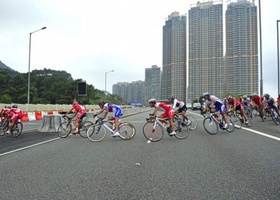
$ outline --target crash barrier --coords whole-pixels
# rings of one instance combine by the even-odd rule
[[[62,121],[62,115],[58,114],[51,114],[49,115],[44,115],[43,118],[43,122],[41,127],[39,127],[38,131],[41,132],[57,132],[58,129]]]
[[[65,113],[66,112],[62,112],[59,114],[51,114],[43,115],[43,119],[42,126],[37,130],[40,132],[56,132],[63,121],[63,116]],[[149,111],[147,110],[151,110],[151,108],[133,108],[135,109],[131,109],[123,110],[123,116],[128,116],[139,113]],[[96,114],[96,112],[87,112],[87,115],[85,120],[94,122],[94,114]]]

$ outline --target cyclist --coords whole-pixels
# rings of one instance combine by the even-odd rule
[[[8,116],[11,120],[9,124],[9,128],[8,129],[6,132],[6,134],[11,134],[11,132],[16,121],[16,119],[17,121],[19,117],[20,119],[23,115],[22,111],[19,109],[17,105],[13,105],[8,114],[7,114]]]
[[[249,108],[250,104],[251,104],[251,100],[246,96],[248,95],[244,95],[242,99],[242,102],[241,102],[244,108],[247,108],[245,109]]]
[[[152,118],[154,118],[159,110],[161,110],[165,112],[160,115],[159,114],[159,118],[164,118],[168,117],[169,123],[170,123],[172,132],[170,133],[171,137],[172,135],[176,135],[174,121],[173,123],[174,113],[174,109],[169,105],[165,103],[158,103],[157,104],[156,99],[153,98],[149,100],[149,103],[150,107],[155,108],[155,109],[151,117]]]
[[[280,116],[279,110],[276,104],[276,103],[275,99],[270,96],[270,95],[266,93],[265,95],[264,93],[264,98],[263,102],[265,107],[265,110],[270,110],[271,108],[275,109],[276,113],[277,111],[278,116]]]
[[[221,100],[215,96],[210,94],[209,92],[205,92],[203,95],[204,99],[205,97],[206,103],[205,107],[202,111],[202,113],[204,113],[206,112],[208,108],[210,108],[210,112],[214,113],[220,111],[221,114],[225,122],[225,125],[224,123],[223,128],[227,129],[228,127],[228,119],[226,115],[226,111],[225,106]],[[215,114],[213,115],[217,118],[218,116]]]
[[[180,101],[174,98],[174,96],[170,96],[168,99],[171,104],[172,108],[174,109],[174,113],[177,114],[181,113],[181,114],[184,118],[185,119],[187,120],[187,124],[188,126],[191,122],[188,118],[186,114],[187,108],[184,102],[182,101]],[[178,108],[176,111],[175,108],[178,107]]]
[[[72,107],[66,114],[66,115],[72,112],[73,110],[75,114],[75,116],[77,115],[75,122],[75,128],[76,128],[74,133],[72,134],[74,135],[78,133],[79,129],[79,121],[80,123],[85,116],[86,118],[86,113],[87,111],[85,107],[86,106],[81,105],[77,102],[76,98],[74,98],[72,103]]]
[[[260,114],[262,118],[262,115],[264,119],[265,118],[263,110],[262,98],[258,95],[255,93],[252,95],[251,101],[254,109],[256,109]]]
[[[10,107],[4,106],[1,111],[0,114],[0,118],[1,126],[4,125],[7,120],[7,114],[9,113],[10,109]]]
[[[244,119],[244,123],[247,124],[248,124],[248,119],[244,111],[244,107],[242,105],[239,100],[235,100],[237,99],[231,96],[228,96],[228,107],[227,111],[229,111],[230,108],[233,108],[233,111],[235,114],[236,110],[239,110],[241,115]]]
[[[105,111],[104,115],[103,115],[102,119],[106,118],[108,112],[113,112],[113,116],[108,117],[108,120],[114,120],[113,126],[114,132],[112,136],[115,137],[120,135],[118,131],[119,121],[120,116],[124,115],[122,109],[118,106],[114,104],[110,104],[103,101],[99,103],[99,107],[102,108],[93,116],[98,116],[96,115],[100,114]]]

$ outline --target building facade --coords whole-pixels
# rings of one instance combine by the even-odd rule
[[[126,82],[118,82],[118,83],[113,85],[113,94],[119,95],[120,96],[128,103],[134,105],[145,105],[145,82],[140,80],[138,81],[134,81],[130,83]]]
[[[223,7],[221,3],[208,2],[200,3],[199,2],[189,10],[189,58],[188,69],[189,73],[188,88],[188,102],[192,102],[192,101],[200,98],[204,92],[208,92],[220,98],[224,96],[223,92],[224,90],[224,76],[225,72],[223,54]]]
[[[242,0],[234,3],[230,3],[227,7],[226,14],[226,64],[227,70],[226,77],[227,81],[226,83],[227,93],[239,95],[258,93],[259,88],[258,85],[258,29],[257,8],[254,3],[250,3],[250,2],[246,0]]]
[[[161,68],[156,65],[154,65],[150,68],[146,68],[145,71],[145,90],[146,88],[145,95],[145,102],[149,102],[147,101],[152,98],[161,99]]]
[[[186,99],[186,76],[187,78],[186,71],[186,16],[180,16],[179,12],[174,12],[167,17],[169,18],[165,21],[165,25],[163,27],[163,50],[162,77],[161,88],[162,86],[161,95],[161,99],[167,99],[170,95],[174,95],[178,99],[185,101]]]

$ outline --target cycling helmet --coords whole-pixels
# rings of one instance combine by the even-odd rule
[[[107,103],[104,101],[103,101],[99,103],[99,106],[103,106]]]
[[[13,107],[11,108],[17,108],[19,107],[15,104],[11,106]]]
[[[153,98],[149,100],[149,103],[156,103],[156,99],[154,98]]]
[[[228,99],[232,99],[232,95],[231,97],[229,94]]]
[[[244,94],[243,99],[247,99],[248,98],[246,94],[245,96]]]
[[[270,96],[268,95],[270,94],[266,93],[262,96]]]
[[[169,95],[168,100],[175,99],[174,96],[170,96]]]
[[[202,95],[205,97],[206,96],[210,96],[210,93],[208,92],[206,92]]]
[[[78,102],[76,101],[76,97],[75,100],[74,98],[72,104],[78,104]]]
[[[257,96],[257,93],[253,93],[252,96]]]

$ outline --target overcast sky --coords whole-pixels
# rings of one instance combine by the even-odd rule
[[[149,68],[153,65],[162,66],[162,28],[165,24],[165,20],[172,12],[177,11],[182,15],[186,15],[191,5],[197,2],[193,0],[0,0],[0,60],[8,66],[24,74],[28,71],[28,65],[29,33],[46,26],[46,29],[32,34],[31,65],[31,70],[47,68],[58,70],[64,70],[72,74],[73,79],[81,79],[101,90],[105,90],[105,72],[112,70],[115,71],[107,74],[107,91],[112,92],[112,85],[118,82],[130,82],[145,79],[145,68]],[[262,12],[263,71],[264,87],[264,92],[270,92],[275,98],[278,92],[277,59],[277,37],[276,20],[280,18],[280,0],[261,0]]]

